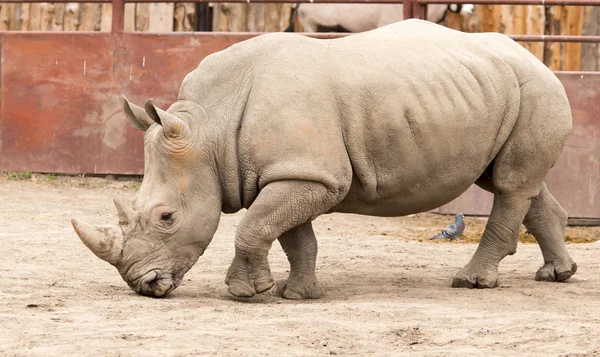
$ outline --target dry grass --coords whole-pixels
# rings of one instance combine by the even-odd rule
[[[396,235],[401,236],[407,239],[422,242],[432,242],[428,239],[435,235],[454,221],[454,216],[429,213],[423,213],[399,218],[403,229],[402,233],[387,231],[379,232],[383,235]],[[600,240],[600,227],[573,227],[569,226],[566,230],[565,235],[565,241],[573,243],[588,243]],[[465,217],[466,227],[465,231],[461,237],[462,243],[478,243],[483,232],[487,221],[487,217]],[[520,243],[536,243],[535,238],[530,234],[526,233],[526,228],[522,226],[519,236]],[[433,241],[436,242],[445,242],[443,241]]]

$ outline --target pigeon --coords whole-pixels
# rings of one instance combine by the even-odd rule
[[[455,215],[455,222],[446,228],[437,235],[429,239],[431,240],[441,239],[458,240],[461,235],[465,229],[464,216],[461,212]]]

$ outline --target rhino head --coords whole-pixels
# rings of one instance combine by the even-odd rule
[[[211,159],[206,145],[198,145],[204,141],[193,115],[203,115],[203,110],[191,110],[176,104],[167,112],[155,107],[151,100],[146,102],[145,110],[129,102],[124,97],[124,107],[129,123],[135,128],[145,131],[144,144],[145,166],[142,184],[132,203],[117,194],[113,199],[118,212],[120,229],[113,227],[95,227],[76,220],[72,220],[73,227],[82,241],[95,255],[116,267],[123,278],[131,288],[139,294],[156,297],[166,296],[179,285],[184,275],[203,253],[210,242],[217,228],[221,211],[221,201],[220,188],[215,166]]]

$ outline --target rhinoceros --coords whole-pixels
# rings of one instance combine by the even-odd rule
[[[334,30],[344,32],[362,32],[370,30],[403,20],[403,4],[341,4],[319,3],[301,3],[293,11],[290,26],[285,30],[292,33],[295,17],[301,26],[303,32],[326,32]],[[475,7],[471,4],[460,5],[454,4],[430,4],[427,9],[427,20],[438,23],[444,20],[448,11],[454,12],[464,16],[472,16]]]
[[[182,82],[178,98],[165,112],[148,100],[142,108],[124,99],[124,109],[130,125],[144,131],[145,165],[143,182],[132,203],[116,195],[120,229],[95,227],[73,219],[73,226],[84,244],[100,258],[115,266],[128,285],[139,294],[161,297],[173,291],[210,243],[222,214],[247,209],[235,235],[235,256],[224,279],[231,294],[245,298],[268,290],[290,299],[318,298],[323,292],[315,275],[317,243],[311,222],[324,213],[337,212],[379,216],[401,216],[431,210],[458,197],[474,183],[494,194],[493,207],[479,245],[470,261],[453,277],[453,287],[488,288],[498,286],[498,265],[505,256],[515,253],[521,223],[537,238],[545,261],[534,278],[545,281],[564,281],[574,274],[577,266],[567,252],[564,237],[567,215],[548,190],[543,180],[558,158],[572,129],[571,110],[563,87],[555,75],[535,57],[505,35],[496,34],[465,34],[422,20],[407,20],[374,30],[337,39],[322,40],[289,33],[266,34],[234,45],[207,57]],[[274,284],[267,255],[274,240],[278,240],[290,261],[289,279]]]

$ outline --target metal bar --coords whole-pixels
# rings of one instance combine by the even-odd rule
[[[563,5],[586,6],[600,6],[600,0],[417,0],[421,4],[476,4],[499,5]]]
[[[186,0],[169,0],[160,2],[174,3],[180,2],[211,3],[334,3],[343,4],[347,3],[376,4],[403,4],[403,0],[312,0],[314,1],[308,0],[214,0],[194,0],[190,1]],[[154,3],[160,0],[124,0],[128,3]],[[60,0],[67,2],[73,2],[69,0]]]
[[[165,1],[157,0],[125,0],[124,3],[155,3],[159,2],[164,3],[179,3],[183,2],[204,3],[340,3],[338,4],[351,3],[394,4],[402,4],[404,0],[312,0],[248,0],[190,0],[169,0]],[[52,0],[53,3],[112,3],[112,0]],[[48,2],[48,0],[1,0],[0,3],[37,3]]]
[[[590,43],[600,43],[600,36],[574,36],[552,35],[507,35],[516,41],[529,42],[567,42]]]
[[[122,33],[124,30],[124,16],[125,4],[124,0],[112,0],[112,20],[111,33]]]
[[[418,0],[418,4],[477,4],[500,5],[562,5],[585,6],[600,6],[600,0]],[[404,0],[306,0],[211,0],[169,0],[161,2],[174,3],[184,2],[205,3],[301,3],[369,3],[376,4],[380,3],[393,4],[402,4]],[[54,3],[112,3],[112,0],[53,0]],[[37,3],[48,2],[48,0],[2,0],[3,3]],[[125,0],[126,3],[148,3],[160,1],[161,0]]]
[[[52,3],[110,3],[113,1],[111,0],[52,0]],[[46,3],[49,1],[47,0],[29,0],[25,1],[21,0],[3,0],[0,2],[5,3]]]
[[[413,10],[412,8],[413,4],[412,0],[404,0],[403,3],[403,17],[404,19],[408,19],[413,17]]]
[[[585,6],[600,6],[600,0],[418,0],[418,4],[476,4],[501,5],[562,5]],[[206,3],[303,3],[367,3],[378,4],[382,3],[389,4],[402,4],[404,0],[306,0],[211,0],[170,0],[166,1],[154,0],[125,0],[126,3],[148,3],[157,2],[178,3],[183,2]],[[54,3],[112,3],[112,0],[53,0]],[[48,0],[2,0],[1,3],[37,3],[48,2]]]
[[[538,35],[507,35],[514,40],[522,42],[571,42],[594,43],[600,43],[600,36],[570,36],[550,35],[546,36]],[[247,36],[252,37],[270,33],[268,32],[227,32],[210,31],[206,32],[191,32],[155,33],[132,32],[127,35],[140,36],[154,36],[158,37],[171,36],[175,37],[198,36],[214,37],[225,36]],[[309,37],[323,39],[333,39],[353,35],[350,33],[299,33]],[[75,34],[71,32],[55,32],[33,31],[27,31],[27,35],[62,36],[71,36]],[[101,36],[107,32],[86,32],[76,32],[75,35],[84,35]],[[22,34],[25,32],[19,31],[0,31],[0,35],[15,35]]]
[[[420,3],[416,0],[412,0],[412,14],[411,18],[415,18],[419,19],[426,20],[427,14],[427,4],[422,4]]]

